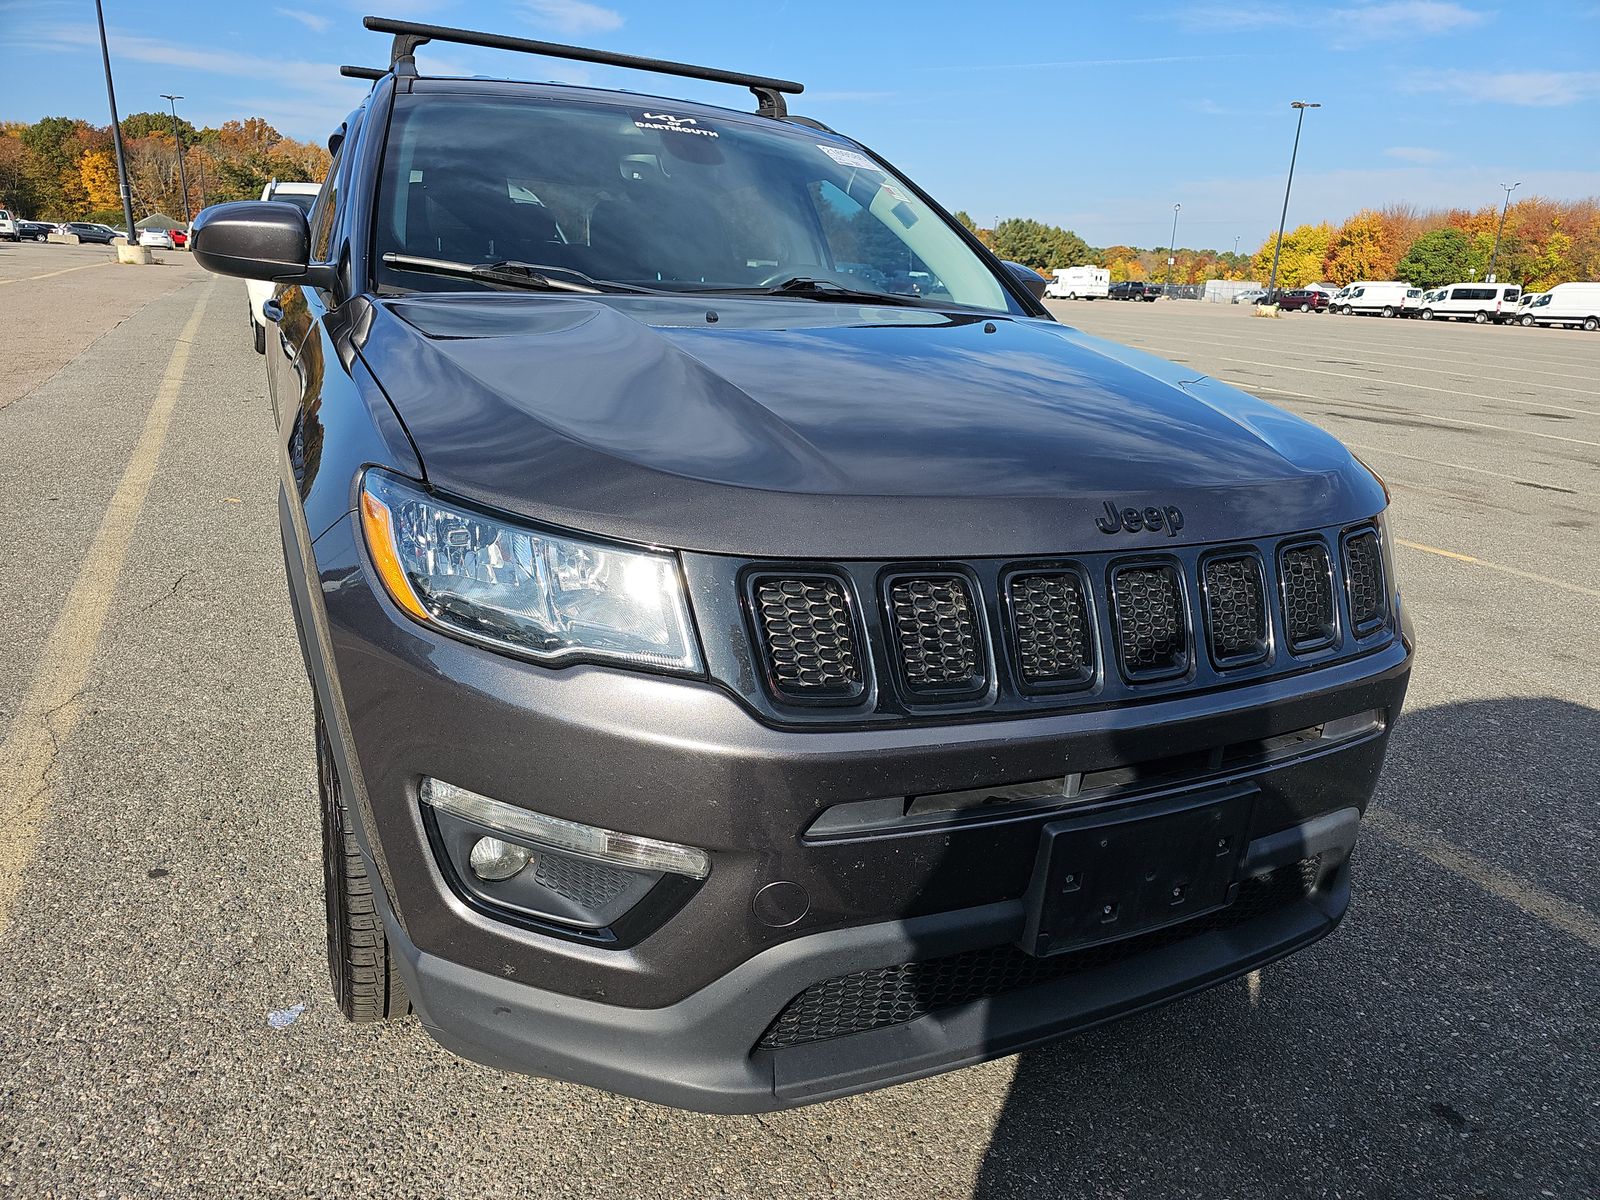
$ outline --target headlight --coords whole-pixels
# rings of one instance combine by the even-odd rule
[[[544,661],[586,658],[613,660],[656,669],[696,672],[701,666],[676,561],[671,555],[621,547],[528,527],[428,493],[385,472],[369,469],[362,481],[361,514],[367,544],[389,597],[414,618],[469,639]]]

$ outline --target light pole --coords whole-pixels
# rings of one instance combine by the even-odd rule
[[[171,109],[174,136],[177,150],[184,223],[186,229],[189,223],[190,211],[184,163],[184,150],[181,133],[175,109],[176,100],[186,98],[181,95],[161,94],[162,98],[168,99]]]
[[[1176,240],[1176,230],[1181,204],[1174,203],[1174,218],[1171,237],[1169,243],[1169,249],[1166,291],[1169,297],[1171,296],[1173,267],[1175,263]]]
[[[1498,250],[1508,209],[1511,192],[1521,185],[1519,181],[1511,184],[1500,184],[1506,193],[1505,199],[1492,250],[1491,258],[1485,280],[1492,283],[1497,281],[1495,269]]]
[[[97,17],[111,120],[111,125],[119,183],[119,191],[127,227],[127,241],[130,246],[137,246],[124,148],[116,106],[101,0],[96,0]]]
[[[1321,108],[1320,103],[1294,101],[1290,106],[1298,111],[1297,126],[1282,211],[1280,217],[1280,227],[1275,245],[1267,298],[1267,303],[1275,303],[1276,295],[1276,279],[1280,254],[1293,175],[1305,110],[1309,108]]]

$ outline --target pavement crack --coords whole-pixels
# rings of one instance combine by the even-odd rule
[[[173,581],[169,590],[134,611],[132,615],[136,617],[143,615],[174,597],[190,572],[186,570],[180,573]]]
[[[772,1125],[760,1114],[752,1114],[755,1121],[763,1130],[774,1135],[779,1141],[799,1147],[816,1163],[831,1194],[838,1195],[838,1186],[832,1175],[829,1162],[809,1141],[802,1138],[788,1136],[782,1131]]]

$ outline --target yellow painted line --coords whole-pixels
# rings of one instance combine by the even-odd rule
[[[1600,919],[1583,907],[1558,897],[1488,863],[1469,852],[1449,844],[1385,809],[1375,807],[1367,813],[1366,822],[1384,837],[1515,907],[1524,913],[1575,938],[1594,950],[1600,951]]]
[[[1477,566],[1566,591],[1595,598],[1600,598],[1600,590],[1481,559],[1473,556],[1395,537],[1396,544],[1414,550]]]
[[[82,265],[15,279],[0,280],[0,286],[7,284],[35,281],[49,278],[80,270],[109,265],[110,259],[106,261]]]
[[[26,869],[31,864],[47,812],[57,757],[77,726],[83,710],[83,694],[138,519],[144,507],[179,395],[191,349],[212,290],[207,288],[178,336],[147,419],[61,612],[38,657],[35,674],[0,751],[0,933],[5,930]]]
[[[1439,416],[1421,412],[1412,412],[1407,415],[1416,420],[1431,421],[1437,424],[1473,427],[1494,430],[1520,436],[1528,436],[1587,446],[1600,447],[1600,442],[1520,429],[1460,418]],[[1370,409],[1387,412],[1391,410],[1359,401],[1292,391],[1269,384],[1224,379],[1217,375],[1218,381],[1251,393],[1265,392],[1337,405]]]

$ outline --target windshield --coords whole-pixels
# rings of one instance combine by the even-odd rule
[[[908,186],[860,152],[821,132],[732,117],[686,116],[650,99],[633,106],[436,94],[397,96],[378,198],[375,257],[394,254],[480,265],[511,261],[581,272],[593,280],[668,291],[759,290],[799,279],[914,303],[1015,312],[995,273]],[[458,289],[479,284],[383,265],[379,281],[409,289]]]
[[[279,192],[275,191],[272,195],[271,199],[276,202],[293,204],[304,212],[309,214],[317,197],[316,193]]]

